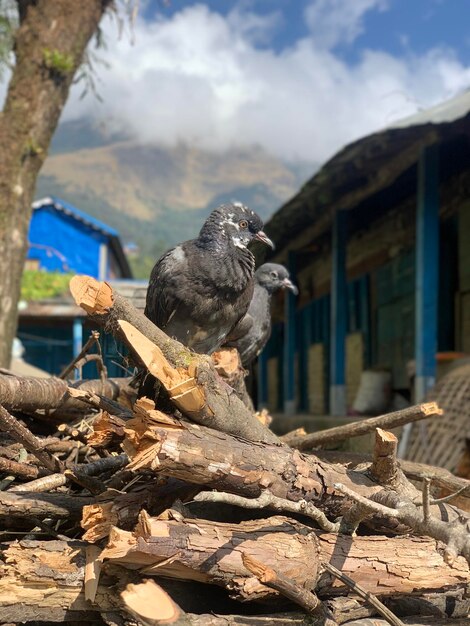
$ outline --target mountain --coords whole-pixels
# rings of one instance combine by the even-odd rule
[[[179,241],[195,236],[208,213],[221,202],[235,200],[243,201],[266,219],[313,174],[316,165],[305,163],[285,163],[256,146],[232,149],[222,152],[203,150],[181,143],[175,146],[146,144],[110,131],[106,127],[93,125],[88,119],[61,124],[56,134],[38,183],[37,196],[57,195],[119,230],[125,242],[135,242],[139,248],[139,255],[132,260],[136,277],[147,277],[154,260],[166,249]]]

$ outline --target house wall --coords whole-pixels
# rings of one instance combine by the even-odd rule
[[[459,210],[459,225],[458,232],[459,242],[458,246],[459,252],[459,292],[457,297],[458,335],[457,340],[458,348],[465,352],[470,353],[470,200],[463,203]]]
[[[414,357],[415,331],[415,199],[413,195],[385,212],[376,219],[368,206],[368,218],[351,212],[347,250],[347,267],[349,299],[348,332],[346,343],[346,389],[348,406],[352,405],[360,380],[360,373],[366,368],[375,366],[388,369],[392,372],[394,389],[408,389],[410,384],[406,366]],[[440,185],[440,252],[439,327],[438,350],[443,351],[461,350],[470,353],[470,203],[469,198],[470,170]],[[300,288],[299,308],[313,306],[329,294],[331,277],[331,246],[328,238],[310,244],[311,254],[304,251],[299,255],[300,262],[296,280]],[[308,411],[312,413],[324,413],[328,411],[328,371],[329,353],[328,338],[312,331],[310,345],[305,348],[308,354],[306,371],[302,380],[297,380],[297,386],[307,385]],[[361,281],[366,281],[367,294],[359,297],[352,294]],[[313,324],[320,324],[318,312],[313,314]],[[358,309],[364,319],[357,321]],[[277,403],[276,410],[282,409],[282,404]]]
[[[27,257],[29,261],[38,260],[40,269],[51,271],[84,273],[99,278],[100,244],[107,245],[107,239],[101,233],[91,230],[74,218],[58,211],[51,207],[46,206],[34,210],[31,221],[29,235],[30,246]]]

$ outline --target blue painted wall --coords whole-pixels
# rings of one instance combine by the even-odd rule
[[[73,217],[58,211],[51,206],[44,206],[33,211],[29,234],[30,247],[26,258],[39,261],[39,268],[48,271],[83,273],[98,278],[99,270],[99,255],[100,245],[108,241],[105,235],[88,227]]]

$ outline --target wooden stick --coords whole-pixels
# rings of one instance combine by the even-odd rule
[[[427,513],[423,514],[411,501],[407,502],[392,490],[374,494],[374,502],[356,493],[351,489],[337,482],[335,488],[355,502],[368,509],[370,513],[376,513],[382,516],[399,521],[413,530],[416,534],[428,536],[443,542],[446,546],[444,554],[447,563],[452,564],[460,554],[470,563],[470,539],[466,524],[466,519],[452,523],[440,520]],[[385,501],[389,505],[384,505],[380,501]],[[390,504],[398,507],[393,509]]]
[[[20,443],[31,453],[35,456],[44,467],[51,471],[60,471],[64,468],[61,461],[51,454],[43,449],[43,444],[24,426],[3,407],[0,405],[0,429],[11,436],[14,440]]]
[[[398,485],[398,477],[399,469],[397,461],[397,453],[398,441],[395,435],[380,428],[376,428],[373,461],[370,470],[371,474],[381,485],[396,489]]]
[[[377,612],[385,618],[390,625],[395,626],[405,626],[403,622],[396,616],[375,596],[372,593],[368,592],[361,586],[348,576],[344,574],[331,564],[327,563],[323,563],[323,567],[330,573],[340,580],[353,591],[377,610]]]
[[[245,568],[251,573],[256,576],[261,583],[277,591],[294,603],[300,605],[308,614],[315,614],[320,606],[320,602],[317,596],[309,590],[302,587],[286,576],[277,572],[271,567],[269,567],[246,552],[242,552],[242,562]],[[337,622],[329,621],[331,626],[335,626]]]
[[[74,471],[74,476],[79,478],[92,476],[109,471],[118,471],[127,465],[128,459],[126,455],[122,454],[121,455],[108,457],[86,464],[80,464],[69,468]],[[44,492],[65,485],[71,477],[65,473],[55,473],[33,481],[12,487],[8,492],[21,493],[33,492],[36,493]]]
[[[55,412],[50,418],[56,417],[56,413],[74,418],[73,413],[84,412],[84,405],[68,396],[68,382],[55,378],[31,378],[0,374],[0,404],[9,410],[14,409],[34,414],[38,409]],[[100,393],[112,399],[119,397],[120,389],[127,386],[130,378],[116,378],[106,380],[104,393],[102,393],[102,380],[93,380],[79,381],[72,387],[87,391]]]
[[[230,504],[250,509],[262,509],[266,508],[275,510],[282,513],[288,512],[301,514],[312,519],[318,524],[319,528],[327,532],[338,532],[341,524],[331,522],[322,511],[306,500],[300,500],[296,502],[278,497],[267,491],[263,491],[261,495],[256,498],[247,498],[228,493],[216,491],[205,491],[199,493],[194,497],[194,501]]]
[[[99,331],[92,331],[87,341],[80,352],[61,372],[57,378],[64,380],[73,370],[76,366],[79,361],[85,356],[90,348],[98,341],[99,337]]]
[[[0,472],[5,472],[20,478],[27,479],[34,479],[44,475],[48,475],[50,471],[36,466],[7,459],[5,459],[0,457]]]
[[[430,402],[411,407],[377,417],[370,418],[310,434],[300,437],[292,437],[288,439],[290,446],[302,450],[307,450],[315,447],[333,443],[372,432],[377,428],[389,429],[397,427],[404,424],[444,414],[435,402]]]
[[[22,494],[10,492],[0,492],[0,518],[20,517],[24,518],[39,517],[39,518],[46,517],[54,519],[81,519],[83,506],[90,504],[92,500],[91,498],[79,496],[71,496],[60,494],[41,494],[39,495],[26,493]]]

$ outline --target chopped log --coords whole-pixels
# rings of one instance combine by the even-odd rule
[[[298,437],[289,436],[287,439],[291,446],[301,450],[308,450],[315,447],[338,442],[372,432],[377,428],[390,429],[412,422],[437,416],[442,415],[443,411],[438,406],[435,402],[431,402],[411,407],[377,417],[370,418],[302,436]]]
[[[33,479],[50,474],[50,471],[36,466],[3,458],[0,457],[0,473],[7,473],[16,477],[24,479]]]
[[[164,479],[157,482],[128,493],[124,493],[111,489],[100,495],[96,502],[84,507],[81,525],[85,532],[82,539],[91,542],[95,542],[107,536],[115,525],[122,529],[133,529],[136,523],[142,507],[154,514],[158,514],[170,507],[176,499],[184,501],[192,499],[198,492],[199,488],[175,479]]]
[[[70,290],[77,304],[85,309],[94,321],[116,336],[125,341],[135,355],[147,365],[155,358],[157,367],[162,371],[168,369],[171,378],[176,369],[183,379],[179,408],[184,412],[185,408],[183,395],[185,392],[190,403],[186,413],[189,418],[224,432],[228,432],[254,441],[279,442],[279,439],[259,422],[232,390],[218,375],[210,357],[194,353],[180,343],[170,338],[139,311],[128,301],[117,293],[107,284],[86,276],[75,276],[70,283]],[[120,320],[131,324],[139,334],[139,345],[134,345],[119,324]],[[200,393],[202,397],[195,411],[193,401]],[[153,345],[149,347],[142,337]],[[178,390],[174,389],[174,399]],[[146,359],[150,355],[150,362]]]
[[[243,566],[259,580],[259,582],[275,590],[294,603],[302,607],[307,613],[311,614],[320,613],[321,605],[320,601],[315,593],[304,587],[299,585],[285,575],[278,572],[272,568],[259,561],[246,552],[242,552],[242,560]],[[326,619],[330,626],[337,626],[337,624],[331,620]]]
[[[77,621],[87,624],[92,623],[99,611],[106,619],[120,609],[119,592],[133,579],[127,580],[125,571],[119,571],[119,575],[107,570],[106,563],[98,584],[93,605],[85,600],[84,583],[86,556],[86,547],[80,542],[22,540],[3,547],[0,563],[0,623],[42,622],[49,623]],[[313,626],[317,624],[312,617],[298,612],[289,612],[255,616],[206,614],[200,615],[188,614],[191,626]],[[356,619],[370,615],[370,610],[351,598],[339,597],[326,601],[337,622],[342,624],[352,619]],[[444,626],[448,621],[433,621],[431,617],[409,618],[418,611],[425,615],[437,614],[431,601],[425,600],[419,605],[420,597],[426,598],[426,593],[420,596],[419,589],[409,595],[411,603],[407,610],[408,619],[403,620],[410,626]],[[466,615],[460,607],[468,608],[468,602],[457,599],[454,603],[451,589],[441,593],[442,606],[445,610],[446,598],[451,598],[447,608],[452,604],[455,609],[450,615]],[[417,543],[400,552],[405,570],[404,575],[413,571],[416,559],[413,553]],[[381,572],[386,571],[381,547],[389,540],[382,536],[377,552],[378,562]],[[373,566],[374,551],[370,555],[368,570],[363,574],[372,580],[377,577],[377,571]],[[428,557],[429,540],[415,539],[420,544],[419,553],[423,555],[423,560]],[[347,565],[345,570],[353,576],[361,563],[351,561],[354,567]],[[467,617],[449,622],[457,626],[467,626]],[[403,544],[411,540],[407,538],[393,538],[392,542]],[[357,550],[360,559],[364,559],[364,545]],[[341,556],[348,553],[348,547],[345,543]],[[334,539],[332,535],[330,551],[334,551]],[[425,567],[416,571],[416,580]],[[394,571],[399,568],[399,564],[389,567]],[[352,546],[360,539],[353,538]],[[434,574],[438,576],[440,571],[433,569]],[[463,595],[465,585],[461,580]]]
[[[228,588],[238,599],[257,599],[267,595],[269,591],[251,578],[242,561],[242,553],[248,553],[259,561],[292,579],[301,587],[317,590],[321,598],[347,593],[347,589],[342,582],[332,578],[329,574],[322,574],[317,582],[317,564],[330,563],[352,578],[369,592],[379,596],[392,596],[434,591],[463,589],[467,593],[470,589],[470,568],[461,556],[450,567],[442,556],[442,545],[432,539],[413,537],[360,536],[356,537],[323,533],[313,533],[310,527],[281,516],[232,524],[189,518],[179,520],[151,518],[143,512],[134,533],[114,529],[100,558],[134,569],[139,568],[143,573],[214,583]]]
[[[121,594],[121,598],[123,602],[125,610],[140,623],[144,626],[174,625],[175,626],[191,626],[191,622],[190,618],[186,617],[181,610],[166,592],[151,579],[147,579],[141,583],[137,584],[130,583]]]
[[[98,585],[94,606],[86,601],[84,591],[85,548],[82,542],[47,541],[25,541],[11,543],[3,553],[3,559],[0,563],[0,622],[10,622],[19,623],[31,621],[57,622],[75,620],[93,620],[96,609],[102,612],[115,611],[118,604],[115,590],[105,582]]]
[[[276,517],[260,521],[248,521],[237,524],[225,524],[203,520],[188,519],[181,521],[152,518],[142,510],[134,534],[114,527],[111,531],[108,544],[100,557],[133,569],[140,566],[144,573],[212,583],[228,589],[233,597],[244,601],[269,597],[278,593],[263,585],[242,564],[242,554],[247,552],[268,566],[276,567],[277,572],[291,579],[300,587],[315,588],[318,570],[318,543],[311,529],[286,518]]]
[[[376,428],[375,437],[375,442],[373,460],[370,470],[371,476],[377,480],[381,485],[389,487],[393,489],[397,489],[399,482],[398,473],[399,475],[399,469],[397,461],[397,451],[398,441],[395,435],[380,428]]]
[[[5,518],[12,518],[16,517],[29,518],[38,517],[36,518],[67,519],[80,519],[82,514],[82,508],[92,502],[91,498],[80,496],[72,496],[61,494],[45,494],[0,492],[0,519]]]
[[[127,423],[126,438],[123,446],[130,459],[129,469],[138,471],[149,470],[209,488],[232,493],[251,498],[257,498],[265,489],[278,497],[294,501],[305,500],[321,507],[324,513],[335,518],[349,510],[350,504],[334,486],[340,482],[368,498],[384,489],[366,474],[321,461],[313,455],[304,455],[290,447],[248,442],[239,438],[203,427],[175,420],[169,423],[169,417],[154,410],[144,411],[142,406],[139,416]],[[456,520],[461,513],[449,504],[433,507],[433,514],[440,519]],[[407,528],[384,518],[379,527],[395,532],[409,532]],[[420,497],[419,492],[409,484],[405,484],[407,497]]]
[[[65,381],[57,378],[29,378],[10,375],[0,374],[0,404],[9,410],[19,410],[29,413],[34,413],[39,409],[47,411],[53,411],[66,417],[73,414],[86,412],[86,405],[69,397],[67,392],[69,384]],[[121,387],[126,387],[129,381],[128,377],[120,379],[108,379],[104,386],[104,393],[102,394],[103,381],[99,380],[78,381],[74,387],[87,391],[104,395],[109,398],[118,399]]]

